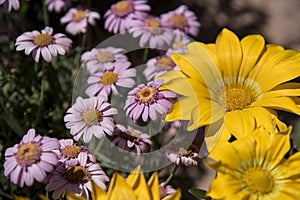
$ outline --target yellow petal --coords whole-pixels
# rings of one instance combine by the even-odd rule
[[[218,64],[223,67],[222,68],[223,72],[223,77],[229,77],[236,78],[238,75],[239,70],[242,60],[242,56],[243,56],[240,42],[238,37],[232,32],[225,28],[221,32],[218,36],[216,42],[216,50],[218,58]]]
[[[181,97],[183,98],[178,98],[177,102],[176,100],[172,107],[168,114],[167,114],[165,119],[166,121],[185,120],[190,120],[191,118],[191,113],[193,109],[197,106],[195,99],[196,98],[188,97]]]
[[[243,57],[241,65],[239,72],[239,77],[244,78],[242,77],[246,77],[253,68],[257,62],[263,50],[265,45],[264,38],[260,35],[251,35],[245,37],[241,40],[241,44],[243,55]]]
[[[108,191],[108,200],[137,200],[137,198],[134,192],[126,182],[122,176],[115,172],[111,180]]]
[[[179,189],[177,189],[175,193],[171,193],[173,194],[166,196],[168,197],[166,197],[161,200],[180,200],[181,196],[181,190]]]
[[[285,179],[293,179],[289,181],[292,182],[292,180],[294,180],[298,179],[298,181],[300,181],[300,167],[299,169],[300,161],[300,152],[297,152],[289,157],[283,164],[278,166],[277,170],[279,170],[281,176],[280,178],[284,180]],[[299,182],[297,183],[299,184]],[[299,190],[298,191],[299,193]]]
[[[160,194],[159,183],[158,174],[157,172],[153,172],[153,173],[147,183],[151,191],[152,196],[152,200],[160,200]]]
[[[141,170],[139,165],[137,168],[132,171],[129,175],[126,180],[126,183],[131,187],[135,194],[137,198],[137,200],[151,200],[151,193],[149,188],[147,184],[144,176]]]
[[[107,198],[107,193],[100,188],[97,184],[94,184],[96,183],[92,181],[92,193],[91,195],[93,200],[106,200]]]
[[[76,194],[71,193],[67,193],[66,195],[66,199],[69,200],[87,200],[85,197],[79,196],[74,195]]]

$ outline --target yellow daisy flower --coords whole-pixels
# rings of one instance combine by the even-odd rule
[[[275,109],[286,111],[300,115],[299,101],[300,91],[300,83],[288,82],[300,76],[300,53],[293,50],[285,50],[283,47],[269,44],[265,45],[264,38],[260,35],[249,35],[240,40],[234,33],[227,29],[223,29],[218,36],[215,44],[206,44],[199,42],[193,42],[188,45],[188,53],[184,54],[173,54],[171,57],[180,69],[168,72],[157,78],[165,81],[163,88],[171,90],[179,95],[178,101],[173,105],[173,109],[166,115],[166,121],[185,120],[189,120],[188,130],[193,130],[199,127],[206,126],[206,138],[207,146],[210,151],[216,142],[220,139],[228,140],[232,134],[237,138],[241,138],[245,136],[256,128],[262,125],[271,130],[273,118],[271,114],[276,115]],[[242,132],[239,130],[249,130]]]
[[[213,152],[208,156],[216,162],[205,162],[218,172],[216,178],[211,184],[207,195],[212,197],[212,199],[227,200],[237,199],[262,200],[291,200],[300,199],[300,152],[293,154],[287,159],[284,157],[290,149],[290,137],[291,127],[282,132],[276,133],[269,133],[265,128],[259,128],[254,131],[254,137],[246,138],[237,140],[231,143],[225,142],[216,146]]]
[[[141,171],[140,167],[135,168],[125,180],[120,174],[116,172],[113,176],[109,185],[107,193],[99,187],[96,184],[92,183],[92,200],[180,200],[181,194],[180,189],[177,189],[175,193],[170,194],[162,199],[160,197],[160,190],[159,186],[158,173],[154,172],[150,178],[147,183],[143,174]],[[85,200],[85,198],[76,196],[70,193],[66,195],[68,200]]]

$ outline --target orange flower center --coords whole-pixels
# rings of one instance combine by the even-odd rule
[[[170,57],[164,56],[162,57],[160,57],[157,61],[157,67],[161,70],[169,70],[175,67],[176,66],[175,64]]]
[[[111,85],[116,82],[117,82],[118,78],[118,74],[112,71],[108,71],[104,73],[100,79],[101,84],[105,85],[103,86]]]
[[[35,36],[33,43],[38,46],[41,47],[47,46],[54,43],[54,39],[51,35],[45,34],[38,34],[40,35]]]
[[[155,101],[155,99],[154,95],[156,94],[156,90],[154,88],[146,86],[147,87],[142,88],[137,94],[137,96],[140,102],[145,103],[151,103]]]
[[[169,19],[169,23],[173,26],[179,29],[183,29],[188,25],[188,21],[187,21],[186,17],[180,14],[176,14],[174,15]]]
[[[67,170],[65,174],[65,176],[68,181],[69,182],[74,184],[83,183],[87,182],[88,180],[88,171],[84,168],[80,166],[75,166],[68,169]]]
[[[114,5],[113,10],[114,14],[115,14],[119,17],[123,17],[134,11],[133,4],[132,2],[128,1],[124,0],[126,1],[120,1]]]
[[[96,57],[99,62],[102,63],[110,62],[114,61],[114,54],[108,51],[101,51],[103,52],[99,52]]]
[[[28,143],[21,145],[17,152],[16,157],[18,163],[23,166],[29,166],[37,162],[40,158],[41,149],[39,144],[31,142],[29,143]]]
[[[270,171],[264,169],[258,168],[250,168],[250,169],[246,171],[245,176],[244,174],[243,179],[245,182],[247,187],[251,192],[256,193],[267,193],[271,192],[274,186],[274,178]]]
[[[87,12],[83,10],[78,10],[73,16],[73,20],[75,21],[79,21],[87,17]]]
[[[85,123],[89,126],[95,125],[102,121],[103,117],[101,112],[95,109],[89,109],[85,111],[82,115],[82,117]]]
[[[73,158],[77,157],[80,152],[80,147],[75,145],[70,145],[68,146],[67,146],[63,149],[61,149],[61,153],[64,155],[62,156],[66,158],[70,159],[68,158]]]
[[[145,23],[145,27],[153,27],[157,28],[161,27],[160,23],[158,21],[151,19],[147,20]]]

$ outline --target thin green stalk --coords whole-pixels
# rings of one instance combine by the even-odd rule
[[[174,176],[176,171],[178,167],[178,165],[175,165],[169,176],[165,182],[163,183],[166,185],[169,183]]]
[[[49,16],[47,8],[45,1],[46,0],[42,0],[42,5],[43,3],[42,7],[43,5],[43,15],[45,26],[49,26],[50,25],[49,20]]]
[[[45,83],[46,79],[45,81],[46,75],[45,77],[46,71],[45,63],[46,62],[42,61],[42,70],[41,85],[40,94],[39,105],[37,113],[37,117],[34,124],[36,127],[38,123],[39,125],[39,123],[41,119],[42,112],[44,105],[44,99],[45,87]]]
[[[144,53],[143,58],[143,62],[145,62],[147,60],[149,49],[147,48],[146,47]]]

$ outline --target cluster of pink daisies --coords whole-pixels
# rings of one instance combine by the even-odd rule
[[[122,111],[135,123],[148,123],[159,119],[158,115],[165,115],[171,108],[176,96],[173,92],[159,89],[163,81],[155,78],[168,71],[178,69],[174,62],[170,59],[170,54],[176,52],[186,52],[186,44],[190,42],[188,35],[197,36],[200,25],[194,13],[186,6],[182,5],[172,11],[156,16],[150,13],[151,8],[145,0],[121,0],[112,5],[108,11],[103,15],[105,20],[104,27],[108,32],[115,34],[123,34],[127,32],[131,34],[133,38],[139,38],[139,44],[141,48],[146,47],[158,51],[158,56],[148,59],[143,74],[139,74],[126,55],[125,49],[112,46],[104,48],[94,48],[89,51],[83,52],[81,59],[83,65],[89,73],[86,83],[85,95],[77,97],[76,101],[66,112],[64,118],[65,126],[70,132],[72,139],[57,139],[39,135],[35,133],[35,129],[30,129],[20,142],[12,147],[6,149],[5,154],[4,175],[19,187],[32,186],[35,181],[47,184],[45,189],[53,192],[53,198],[57,199],[65,192],[71,192],[89,198],[89,192],[91,188],[91,181],[95,182],[101,189],[106,190],[106,183],[109,179],[91,151],[84,146],[80,146],[81,142],[90,143],[93,138],[100,140],[105,137],[111,138],[113,144],[123,150],[135,152],[139,154],[147,152],[152,142],[149,135],[126,124],[116,123],[114,116],[121,112],[110,103],[112,96],[116,98],[123,96],[120,90],[127,89],[125,105]],[[91,8],[78,7],[71,7],[75,1],[78,5],[79,0],[44,0],[49,12],[65,13],[60,20],[61,25],[66,25],[65,30],[67,34],[59,33],[54,34],[53,28],[49,26],[40,31],[35,30],[23,33],[17,38],[15,43],[17,52],[23,50],[26,55],[32,54],[34,61],[38,63],[41,56],[45,62],[51,63],[53,57],[66,54],[71,50],[72,40],[68,38],[66,34],[77,35],[86,33],[89,25],[97,27],[97,22],[100,18],[100,14]],[[167,154],[170,161],[178,165],[197,165],[198,153],[180,149],[180,152]],[[20,10],[20,2],[16,0],[0,0],[0,4],[9,12]],[[173,122],[164,130],[172,136],[180,126],[180,122]],[[135,78],[142,75],[149,82],[138,83]]]

